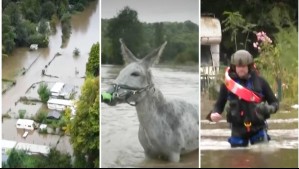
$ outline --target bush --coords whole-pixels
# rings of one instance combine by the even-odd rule
[[[71,156],[68,154],[64,154],[55,149],[51,149],[49,154],[47,155],[49,156],[37,155],[27,155],[25,151],[21,151],[13,149],[12,150],[9,155],[7,162],[7,164],[3,165],[2,166],[2,167],[13,168],[71,168]]]
[[[39,47],[48,47],[49,41],[48,37],[44,35],[38,34],[33,34],[35,35],[31,35],[28,39],[28,42],[31,44],[38,44]]]
[[[50,23],[51,31],[52,29],[53,33],[56,33],[57,29],[56,31],[56,26],[58,22],[59,19],[58,19],[57,15],[53,15],[51,18]]]
[[[40,129],[39,132],[41,134],[48,134],[47,129]]]
[[[74,57],[75,56],[79,56],[80,54],[80,52],[78,48],[75,48],[73,52]]]
[[[19,110],[18,113],[19,113],[19,117],[20,119],[24,119],[26,112],[26,110]]]
[[[76,4],[75,3],[74,10],[79,11],[83,11],[84,9],[84,5],[80,3]]]
[[[44,111],[42,111],[38,113],[35,118],[35,121],[39,123],[43,123],[44,121],[47,117],[47,115],[48,113]]]
[[[43,103],[47,103],[48,99],[49,101],[50,93],[51,95],[49,88],[48,90],[48,85],[43,83],[42,82],[39,86],[38,91],[39,96],[41,100]]]

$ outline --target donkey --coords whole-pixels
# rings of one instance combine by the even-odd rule
[[[159,89],[157,89],[153,83],[150,67],[156,63],[157,63],[167,43],[166,41],[161,47],[154,50],[142,59],[137,59],[133,54],[126,46],[120,38],[122,56],[127,66],[121,70],[112,87],[107,92],[113,94],[112,101],[107,103],[107,104],[112,106],[121,103],[127,103],[136,107],[138,118],[140,122],[138,136],[140,142],[144,150],[146,157],[151,158],[160,158],[174,162],[180,162],[180,155],[196,150],[199,146],[199,122],[198,107],[197,105],[193,105],[182,100],[170,100],[165,98]]]

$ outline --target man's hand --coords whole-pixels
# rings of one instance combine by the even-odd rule
[[[211,113],[210,117],[211,121],[215,122],[219,122],[222,118],[221,114],[218,113],[218,112],[215,112]]]
[[[264,115],[269,115],[275,113],[276,109],[274,106],[266,104],[267,103],[261,103],[257,105],[256,108],[256,112]]]

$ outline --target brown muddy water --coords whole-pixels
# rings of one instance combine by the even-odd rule
[[[271,141],[266,144],[254,145],[244,148],[234,148],[233,150],[227,140],[231,133],[229,126],[226,122],[225,118],[218,123],[211,123],[204,119],[212,108],[215,101],[211,100],[205,96],[201,96],[201,140],[200,144],[201,150],[201,167],[208,168],[255,168],[259,167],[264,168],[298,168],[298,116],[297,112],[284,113],[285,111],[281,110],[275,115],[268,120],[267,120],[269,128],[268,133],[271,137]]]
[[[174,167],[193,167],[198,168],[199,160],[198,151],[195,151],[189,154],[182,156],[180,163],[170,163],[165,161],[157,160],[145,159],[142,146],[140,144],[138,138],[138,132],[139,124],[135,108],[127,104],[122,104],[112,107],[106,105],[102,102],[101,107],[101,167]],[[191,103],[198,103],[199,90],[198,89],[198,68],[189,69],[191,67],[176,67],[176,68],[165,66],[158,66],[157,68],[153,68],[152,71],[155,85],[159,88],[166,97],[179,98]],[[102,79],[101,86],[101,91],[105,91],[117,76],[121,68],[120,66],[102,65],[101,70]]]
[[[68,42],[64,48],[61,48],[61,29],[60,25],[57,25],[57,32],[49,37],[50,40],[48,48],[41,48],[36,51],[29,51],[29,48],[16,48],[10,56],[2,60],[2,77],[5,79],[16,80],[16,85],[3,94],[2,99],[2,113],[9,113],[14,118],[18,115],[17,110],[24,109],[28,112],[28,116],[34,115],[41,108],[42,104],[30,105],[25,105],[21,103],[16,103],[21,96],[30,96],[31,94],[26,95],[26,90],[34,83],[42,81],[51,82],[57,82],[57,81],[76,86],[80,89],[84,81],[86,63],[88,59],[90,50],[93,44],[99,42],[99,1],[94,1],[82,12],[73,15],[71,20],[72,28],[72,33]],[[21,141],[19,142],[33,143],[45,145],[55,145],[59,137],[60,136],[50,135],[44,136],[34,132],[28,135],[26,139],[23,139],[16,129],[15,124],[15,119],[4,119],[2,127],[2,131],[3,139]],[[57,147],[60,150],[71,153],[72,149],[67,137],[63,137]],[[46,70],[46,74],[59,77],[57,78],[53,78],[45,76],[41,76],[41,72],[58,51],[61,55],[56,57]],[[73,56],[73,49],[78,48],[80,52],[80,56],[76,57]],[[20,73],[23,68],[29,68],[25,75],[21,75]],[[35,60],[37,61],[33,64],[32,64]]]

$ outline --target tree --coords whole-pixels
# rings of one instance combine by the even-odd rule
[[[162,44],[164,40],[164,31],[163,26],[164,26],[162,22],[158,22],[160,23],[154,23],[155,33],[155,45],[158,46]]]
[[[251,28],[255,27],[255,25],[248,23],[246,23],[246,21],[239,12],[230,12],[224,11],[226,12],[222,13],[228,17],[221,23],[224,23],[224,27],[223,32],[230,31],[231,37],[231,41],[234,41],[235,45],[235,50],[239,49],[238,48],[237,35],[239,34],[238,32],[243,29],[245,34],[246,31],[247,33],[247,37],[244,45],[246,50],[246,43],[248,36],[249,33]]]
[[[62,17],[66,12],[67,14],[68,9],[67,11],[67,8],[69,4],[68,5],[68,0],[59,0],[61,1],[56,1],[58,2],[57,7],[57,12],[58,18],[62,18]]]
[[[87,158],[87,167],[94,167],[98,168],[99,158],[99,78],[87,78],[84,83],[83,87],[81,89],[81,95],[77,104],[76,115],[71,124],[70,127],[71,142],[73,146],[75,156],[79,158],[84,154]]]
[[[3,45],[2,49],[2,53],[11,53],[15,46],[15,44],[14,39],[16,38],[16,34],[14,32],[15,28],[10,24],[9,16],[5,15],[2,15],[2,45]]]
[[[100,46],[99,48],[99,43],[96,43],[95,45],[94,43],[89,54],[88,63],[87,61],[86,68],[86,75],[90,75],[95,76],[93,77],[99,76],[99,50]]]
[[[37,34],[36,29],[36,25],[33,23],[27,20],[22,20],[21,22],[17,24],[16,28],[16,32],[15,30],[17,36],[15,40],[16,44],[19,46],[28,46],[30,44],[29,41],[29,37]]]
[[[64,13],[61,19],[62,29],[62,44],[64,44],[69,38],[71,34],[71,15],[69,13],[65,13],[65,15]]]
[[[39,21],[41,13],[41,1],[39,0],[23,0],[21,4],[20,2],[20,7],[23,15],[25,18],[26,19],[34,23],[37,23]]]
[[[119,64],[123,64],[123,61],[121,55],[119,39],[122,38],[126,44],[137,56],[141,54],[141,50],[140,48],[144,42],[142,25],[139,21],[138,19],[138,15],[137,11],[133,10],[128,7],[126,7],[120,11],[117,17],[113,18],[109,23],[108,30],[108,36],[111,40],[112,44],[112,48],[114,49],[112,53],[112,63]]]
[[[42,6],[41,11],[42,17],[48,20],[50,20],[53,14],[55,14],[56,10],[56,8],[52,1],[46,1]]]
[[[24,151],[18,151],[14,149],[12,149],[7,160],[7,165],[11,168],[20,168],[24,167],[22,165],[23,160],[25,156],[26,155]]]
[[[39,24],[38,31],[40,34],[48,36],[46,35],[49,33],[49,29],[47,28],[49,28],[47,23],[45,19],[42,19]]]
[[[10,22],[12,26],[17,26],[21,19],[21,13],[19,7],[16,3],[12,2],[8,4],[6,8],[5,8],[3,13],[10,17]]]
[[[45,160],[46,166],[44,167],[51,168],[69,168],[73,167],[71,165],[71,156],[67,154],[64,154],[55,149],[50,149],[50,152],[47,157],[46,162]]]
[[[51,93],[49,89],[48,90],[48,85],[44,83],[42,83],[39,85],[38,92],[39,96],[41,100],[43,103],[47,103],[47,102],[49,99]]]

